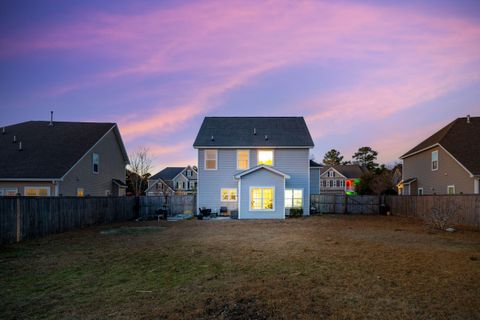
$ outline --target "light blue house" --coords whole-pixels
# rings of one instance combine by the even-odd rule
[[[225,211],[237,214],[239,219],[284,219],[291,208],[302,208],[304,216],[309,214],[310,178],[310,167],[309,154],[314,145],[303,117],[205,117],[193,146],[198,150],[197,199],[198,207],[208,208],[215,212]]]

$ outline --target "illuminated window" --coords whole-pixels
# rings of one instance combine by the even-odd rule
[[[24,195],[27,196],[49,196],[50,194],[50,187],[25,187],[24,191]]]
[[[77,196],[79,197],[83,197],[84,195],[84,189],[82,188],[77,188]]]
[[[250,210],[274,210],[274,189],[270,187],[268,188],[250,188]]]
[[[302,208],[303,204],[303,190],[301,189],[286,189],[285,192],[285,207],[288,208]]]
[[[205,170],[216,170],[217,168],[217,156],[218,158],[217,150],[213,149],[208,149],[206,150],[205,151]]]
[[[237,150],[237,169],[242,170],[248,169],[249,167],[249,150]]]
[[[258,164],[261,165],[261,164],[268,165],[273,165],[273,150],[259,150],[258,153]]]
[[[97,153],[93,153],[92,156],[93,173],[99,173],[99,155]]]
[[[431,170],[434,171],[438,170],[438,151],[433,151],[431,154]]]
[[[224,202],[233,202],[237,201],[237,189],[231,188],[222,188],[221,191],[221,201]]]

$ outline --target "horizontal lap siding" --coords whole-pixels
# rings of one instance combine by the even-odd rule
[[[241,201],[241,210],[239,218],[244,219],[284,219],[284,177],[263,169],[257,171],[242,177],[241,182],[241,193],[240,197]],[[274,211],[250,211],[250,187],[275,187],[274,196],[274,203],[275,201]]]
[[[243,170],[236,170],[236,161],[237,149],[218,149],[218,159],[217,170],[204,170],[204,149],[198,149],[198,168],[199,172],[198,183],[198,206],[203,207],[210,208],[216,212],[221,206],[236,207],[236,203],[220,202],[220,188],[237,188],[237,181],[232,177],[237,173]],[[303,189],[303,204],[304,214],[309,214],[309,197],[310,193],[309,176],[309,148],[303,148],[301,149],[274,149],[274,167],[283,172],[288,174],[292,177],[286,180],[286,188],[294,188]],[[257,155],[258,149],[250,149],[250,167],[257,166]]]
[[[310,168],[310,194],[320,194],[320,169],[318,168]]]

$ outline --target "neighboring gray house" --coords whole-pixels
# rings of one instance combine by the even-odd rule
[[[9,196],[18,194],[28,196],[102,196],[109,195],[118,196],[125,195],[126,166],[129,162],[117,125],[112,123],[60,122],[36,121],[30,121],[0,128],[0,195]]]
[[[402,180],[398,185],[399,193],[403,195],[453,194],[478,194],[480,189],[480,117],[468,117],[458,118],[400,157],[403,161]]]
[[[197,169],[193,166],[189,166],[185,167],[168,167],[159,172],[148,179],[148,187],[146,191],[147,196],[156,196],[178,194],[189,194],[196,193],[197,187]]]
[[[320,194],[320,181],[321,169],[325,166],[322,164],[320,164],[312,160],[310,160],[310,193],[313,194]]]
[[[197,197],[198,207],[206,207],[217,213],[223,207],[227,207],[229,212],[237,212],[239,219],[284,219],[290,208],[302,208],[304,216],[309,214],[310,180],[309,150],[315,146],[303,117],[205,117],[194,143],[194,148],[198,149],[198,190]]]
[[[321,169],[320,182],[320,194],[343,194],[352,195],[356,194],[355,187],[360,182],[362,175],[369,171],[364,167],[356,164],[352,164],[350,165],[343,165],[325,166]]]

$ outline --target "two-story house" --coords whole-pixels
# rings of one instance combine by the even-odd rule
[[[118,127],[115,123],[60,122],[54,121],[29,121],[0,128],[0,195],[9,196],[15,195],[32,196],[120,196],[125,195],[126,187],[126,166],[129,161]]]
[[[194,148],[198,149],[198,188],[197,197],[198,207],[205,207],[217,212],[223,207],[228,208],[229,212],[236,211],[239,219],[283,219],[291,208],[302,208],[304,216],[309,214],[310,178],[309,172],[310,168],[309,153],[314,144],[303,117],[205,117],[194,143]]]
[[[197,168],[194,166],[188,166],[186,167],[167,167],[148,179],[148,187],[146,191],[146,196],[157,196],[177,194],[189,194],[196,193],[197,185]]]
[[[354,195],[356,191],[355,190],[356,185],[358,185],[363,174],[368,173],[368,169],[362,166],[355,164],[349,165],[341,165],[325,166],[321,169],[320,182],[320,194],[341,194]]]
[[[478,194],[480,189],[480,117],[468,117],[458,118],[444,127],[400,157],[403,161],[402,180],[398,185],[399,193],[403,195],[453,194]]]

